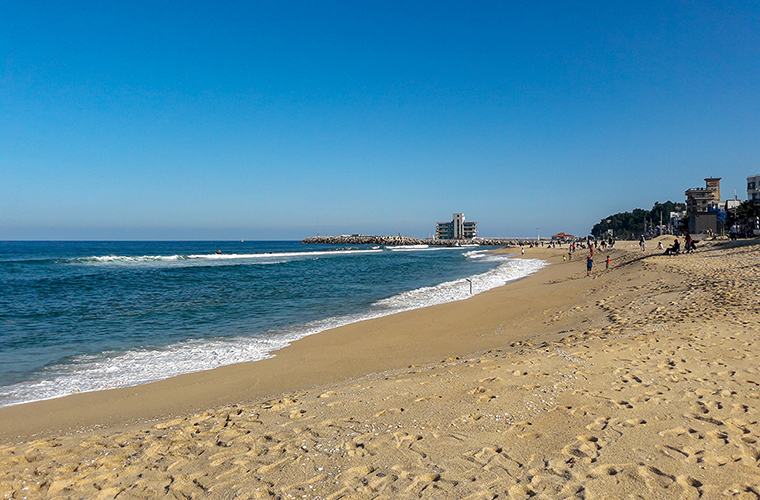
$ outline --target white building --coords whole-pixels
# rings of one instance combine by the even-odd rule
[[[452,222],[437,223],[436,234],[436,239],[454,239],[458,240],[463,239],[472,239],[477,237],[477,222],[467,222],[463,213],[454,213]]]
[[[760,174],[758,174],[753,176],[747,177],[747,199],[760,201]]]

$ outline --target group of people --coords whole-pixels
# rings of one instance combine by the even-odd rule
[[[658,246],[658,250],[665,250],[664,254],[665,255],[677,255],[681,253],[681,245],[680,241],[677,237],[671,246],[666,249],[664,249],[662,242],[659,242]],[[684,253],[690,253],[696,248],[696,244],[693,240],[688,232],[684,232]]]
[[[677,237],[671,246],[665,249],[661,241],[658,244],[658,250],[665,250],[664,255],[677,255],[681,253],[681,245],[680,241]],[[684,253],[690,253],[696,248],[696,244],[688,232],[684,232]],[[592,244],[589,248],[589,253],[586,258],[587,260],[587,276],[591,276],[594,263],[593,259],[594,255],[594,247]],[[646,241],[643,234],[639,240],[639,244],[642,252],[646,251]],[[609,254],[606,258],[606,269],[609,269],[610,263]],[[573,247],[569,253],[569,258],[572,259],[572,253]]]

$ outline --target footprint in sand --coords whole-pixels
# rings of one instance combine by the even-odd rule
[[[598,443],[598,438],[591,436],[577,436],[577,441],[563,448],[562,453],[581,460],[582,461],[588,463],[593,463],[599,455],[598,451],[602,448]]]

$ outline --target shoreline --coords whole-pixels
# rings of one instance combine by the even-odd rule
[[[0,443],[64,432],[72,432],[109,426],[129,425],[135,422],[169,417],[240,401],[271,396],[309,384],[318,385],[367,374],[366,366],[372,366],[371,372],[400,368],[405,364],[425,362],[428,354],[447,357],[445,350],[431,346],[424,352],[411,352],[385,361],[349,359],[340,344],[361,345],[368,329],[374,332],[386,332],[408,322],[416,325],[431,315],[440,316],[439,322],[461,314],[462,305],[489,293],[541,275],[553,264],[561,263],[562,249],[531,248],[527,255],[513,257],[545,260],[550,263],[538,271],[496,288],[475,295],[469,298],[359,321],[302,337],[289,345],[271,353],[272,357],[256,361],[232,364],[198,372],[193,372],[134,386],[94,391],[0,407],[0,420],[7,423],[0,431]],[[320,373],[312,379],[301,370],[290,367],[294,363],[300,365],[306,363],[310,371],[317,372],[328,366],[328,373]],[[375,337],[373,346],[398,353],[399,349]],[[330,351],[343,354],[339,361],[351,364],[349,368],[336,368]],[[218,396],[218,391],[208,389],[219,384],[224,387],[229,396]],[[356,356],[374,357],[358,347]],[[289,383],[273,373],[286,374],[294,383]],[[515,251],[505,248],[492,251],[511,254]],[[470,354],[458,348],[457,355]],[[86,417],[80,411],[83,407],[88,409]],[[458,303],[451,312],[444,309]],[[419,319],[416,311],[424,311]],[[160,402],[152,401],[156,394]],[[167,402],[166,394],[173,394]],[[443,313],[434,308],[444,308]],[[200,395],[207,390],[208,396]]]

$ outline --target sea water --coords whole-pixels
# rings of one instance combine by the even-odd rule
[[[255,241],[251,242],[0,242],[0,407],[75,393],[135,385],[229,364],[265,359],[294,340],[334,327],[403,311],[462,299],[525,276],[540,269],[546,262],[493,254],[486,248],[334,246]]]

